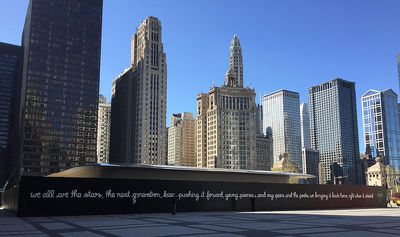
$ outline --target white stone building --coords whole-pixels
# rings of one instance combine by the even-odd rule
[[[111,137],[112,137],[110,159],[116,163],[130,163],[139,164],[162,165],[166,164],[167,153],[166,148],[167,139],[166,122],[167,73],[166,56],[163,50],[161,22],[155,17],[150,16],[143,21],[137,29],[132,38],[131,45],[131,66],[113,81],[113,102],[112,100],[113,111],[119,111],[112,114],[113,118]]]
[[[386,168],[382,161],[381,157],[377,157],[376,159],[376,163],[370,167],[368,169],[366,173],[367,178],[366,176],[367,184],[369,186],[385,186],[387,185],[386,180]]]
[[[225,76],[225,84],[219,87],[214,87],[206,94],[201,93],[197,97],[197,167],[214,167],[230,169],[257,169],[256,154],[256,115],[255,92],[252,88],[243,88],[242,57],[240,43],[238,37],[235,35],[230,48],[230,64],[229,69]]]

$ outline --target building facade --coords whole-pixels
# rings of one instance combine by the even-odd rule
[[[213,167],[231,169],[256,169],[256,117],[255,90],[248,88],[244,88],[239,80],[242,78],[240,70],[235,71],[235,63],[230,63],[229,69],[225,76],[225,83],[220,87],[214,87],[206,94],[199,94],[197,97],[197,166],[202,167]],[[241,50],[238,37],[236,35],[230,44],[236,46],[230,48],[231,52],[230,55],[236,55],[237,60],[236,64],[238,69],[243,68]]]
[[[183,112],[185,113],[171,115],[170,122],[170,126],[168,129],[168,165],[185,166],[197,166],[196,149],[196,121],[193,116],[193,114],[188,112]]]
[[[22,61],[23,50],[21,46],[18,46],[4,43],[0,43],[0,189],[5,184],[14,168],[13,168],[18,158],[15,155],[15,144],[18,131],[18,117],[17,117],[19,101],[19,87],[21,79],[22,69],[21,65]]]
[[[370,154],[360,154],[360,159],[358,160],[359,170],[361,170],[361,180],[360,184],[365,185],[367,184],[366,175],[368,168],[375,164],[375,158],[374,160]]]
[[[136,136],[136,118],[137,84],[140,77],[140,70],[135,70],[131,67],[122,72],[112,83],[112,97],[111,106],[112,110],[111,114],[110,149],[109,163],[122,164],[127,164],[134,163],[138,160],[134,156]]]
[[[370,90],[361,97],[363,122],[364,142],[365,147],[370,147],[370,154],[374,157],[381,156],[383,160],[384,165],[391,165],[396,170],[400,171],[400,127],[397,103],[398,97],[396,93],[393,90],[389,89],[384,91]]]
[[[355,87],[355,83],[341,79],[337,79],[312,87],[308,89],[308,98],[310,122],[310,130],[311,148],[320,152],[320,176],[324,179],[319,181],[321,185],[332,182],[331,177],[331,165],[335,162],[342,167],[345,180],[348,183],[359,183],[360,177],[360,172],[357,168],[356,162],[359,157],[358,131]]]
[[[285,90],[280,90],[263,96],[263,131],[272,133],[273,142],[273,151],[274,163],[278,163],[280,155],[287,153],[288,159],[294,162],[299,169],[298,172],[301,172],[302,168],[301,151],[301,137],[300,114],[300,110],[299,93]]]
[[[366,182],[368,186],[387,186],[387,178],[388,180],[386,169],[387,168],[383,163],[381,157],[378,157],[374,160],[376,160],[376,163],[368,168],[366,174]]]
[[[301,131],[301,147],[304,148],[309,148],[311,147],[310,138],[310,130],[309,115],[309,111],[308,104],[307,103],[304,103],[300,104],[300,111]]]
[[[308,174],[316,176],[316,178],[306,180],[311,184],[318,184],[318,180],[319,174],[318,170],[319,158],[319,152],[310,148],[302,147],[302,166],[303,170],[301,171],[305,174]]]
[[[398,69],[398,73],[399,87],[400,85],[400,52],[397,56],[397,63]]]
[[[67,169],[71,167],[97,163],[96,146],[98,102],[102,25],[102,0],[89,0],[85,1],[73,0],[30,0],[23,32],[22,43],[24,50],[24,57],[21,96],[21,135],[19,143],[20,157],[20,173],[27,175],[45,175]]]
[[[112,113],[110,162],[115,163],[127,163],[160,165],[165,164],[167,136],[166,123],[167,70],[166,60],[166,56],[163,51],[161,22],[156,17],[147,17],[140,25],[132,38],[131,51],[131,67],[127,69],[113,81]],[[122,132],[122,136],[118,135]]]
[[[263,127],[263,113],[262,106],[261,104],[257,104],[256,107],[256,130],[257,134],[264,134]]]
[[[105,97],[101,95],[99,97],[98,119],[97,136],[97,163],[109,163],[109,156],[110,138],[111,116],[111,104],[107,102],[106,97]]]
[[[256,160],[257,164],[256,169],[259,170],[267,170],[267,171],[271,170],[271,169],[273,165],[273,140],[271,135],[267,134],[268,135],[261,134],[257,134],[256,139]]]

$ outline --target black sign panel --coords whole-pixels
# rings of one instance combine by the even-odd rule
[[[17,216],[81,215],[92,214],[111,214],[134,213],[205,211],[250,211],[294,209],[317,209],[367,207],[385,207],[385,189],[381,187],[376,187],[349,185],[338,186],[332,185],[271,184],[265,183],[221,182],[197,181],[130,179],[78,178],[34,177],[22,177],[18,195],[15,195],[15,190],[9,190],[5,195],[13,195],[18,201]],[[17,206],[5,202],[5,206]],[[9,197],[4,199],[9,201],[13,199]]]

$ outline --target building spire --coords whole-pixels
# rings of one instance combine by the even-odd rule
[[[238,82],[234,83],[239,87],[243,87],[243,66],[242,53],[242,49],[240,45],[240,41],[236,33],[231,41],[230,50],[230,55],[229,72],[231,69],[235,72],[236,76],[236,81]]]

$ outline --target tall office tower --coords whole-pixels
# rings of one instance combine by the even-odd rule
[[[309,148],[311,147],[310,140],[310,129],[309,116],[309,112],[307,103],[304,103],[300,104],[300,112],[301,130],[301,147]]]
[[[274,163],[278,163],[280,155],[287,153],[289,160],[293,161],[297,166],[299,173],[302,169],[301,150],[301,138],[300,115],[300,108],[299,93],[286,90],[280,90],[263,96],[263,131],[268,131],[272,134],[273,142],[273,149]]]
[[[320,160],[321,170],[325,173],[319,175],[324,179],[319,181],[321,185],[330,182],[334,182],[331,179],[331,165],[335,162],[343,168],[343,177],[347,180],[344,182],[358,183],[360,178],[360,172],[357,168],[356,161],[359,157],[358,129],[357,122],[356,97],[355,90],[355,83],[343,80],[339,78],[313,87],[308,89],[308,95],[310,123],[310,132],[311,148],[320,152]]]
[[[18,131],[17,124],[18,126],[17,107],[19,103],[18,89],[20,84],[22,71],[22,60],[23,50],[21,46],[12,45],[0,42],[0,189],[4,185],[13,171],[13,167],[16,163],[16,158],[13,154],[15,151],[15,144]]]
[[[237,76],[234,70],[234,65],[231,63],[229,69],[225,76],[225,83],[220,87],[215,87],[211,88],[208,94],[199,94],[197,97],[197,166],[214,167],[232,169],[256,169],[256,119],[255,90],[238,85]],[[234,41],[238,42],[237,36],[235,36]]]
[[[306,180],[311,184],[318,184],[318,180],[319,174],[318,175],[319,156],[319,152],[310,148],[304,147],[302,147],[302,159],[303,171],[301,171],[305,174],[308,174],[316,176],[316,178]]]
[[[187,166],[197,166],[196,151],[196,122],[194,118],[192,113],[187,112],[180,114],[172,114],[170,121],[170,126],[168,129],[168,165]]]
[[[273,143],[272,136],[269,134],[266,135],[262,134],[257,134],[256,139],[256,157],[257,165],[256,169],[259,170],[271,170],[273,163]]]
[[[396,170],[400,170],[400,131],[399,118],[397,108],[397,104],[398,96],[393,90],[389,89],[384,91],[370,90],[361,97],[363,122],[364,142],[365,147],[370,147],[372,157],[376,157],[380,154],[383,159],[382,162],[386,165],[391,165]]]
[[[107,102],[106,97],[100,95],[99,98],[98,116],[97,139],[97,163],[109,163],[109,157],[110,137],[111,115],[111,104]]]
[[[231,41],[230,50],[230,62],[229,67],[233,69],[236,75],[236,78],[238,87],[243,87],[243,67],[242,50],[239,39],[235,34],[234,37]]]
[[[44,175],[64,170],[76,166],[96,163],[96,145],[98,102],[102,19],[102,0],[61,0],[57,1],[49,0],[31,0],[29,4],[23,34],[22,44],[24,48],[24,59],[22,83],[21,116],[22,120],[20,146],[20,163],[21,173],[28,175]]]
[[[127,69],[113,81],[112,113],[110,162],[115,163],[131,163],[161,165],[166,163],[166,112],[167,75],[166,56],[163,51],[161,22],[156,17],[149,17],[140,24],[132,38],[131,51],[131,67]]]

